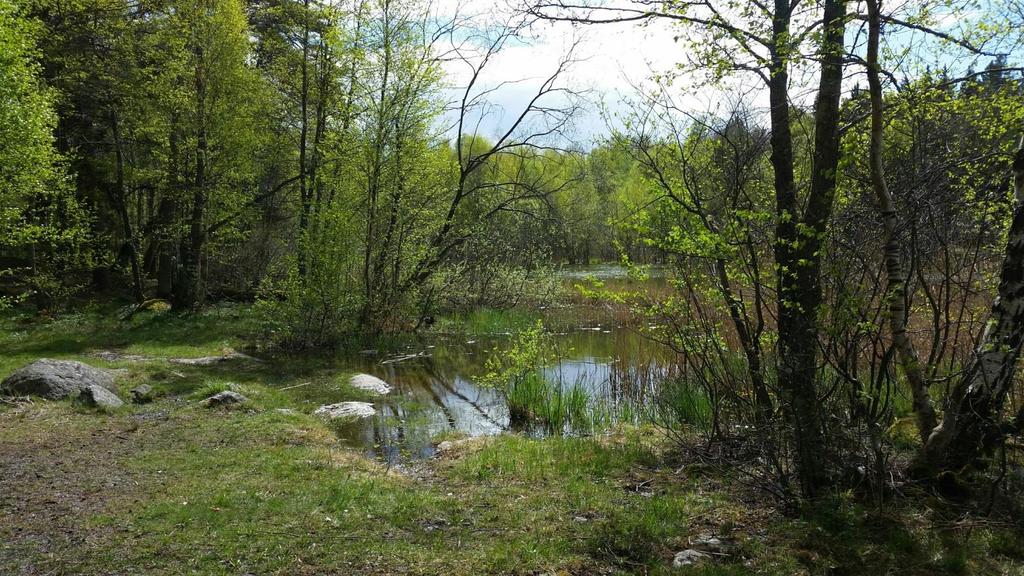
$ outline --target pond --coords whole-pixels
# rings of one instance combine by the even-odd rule
[[[478,385],[479,376],[486,373],[486,359],[493,354],[501,354],[510,344],[509,334],[470,337],[450,334],[436,336],[420,346],[391,350],[364,350],[337,357],[334,368],[341,372],[370,374],[387,382],[393,388],[389,394],[372,400],[376,416],[339,427],[339,434],[345,442],[362,448],[371,456],[393,463],[432,456],[439,437],[472,437],[498,434],[509,431],[541,436],[553,431],[548,427],[513,422],[504,397],[498,390]],[[588,326],[550,335],[553,356],[558,360],[544,370],[544,376],[553,389],[566,393],[575,389],[583,391],[587,411],[595,416],[582,425],[566,426],[562,434],[592,434],[620,421],[637,421],[647,417],[651,398],[670,369],[672,356],[666,348],[631,329],[617,326]],[[306,400],[327,404],[337,402],[337,386],[333,390],[316,387],[305,390]],[[599,270],[605,278],[625,278],[623,270],[605,266]],[[574,269],[566,275],[567,283],[586,276]]]

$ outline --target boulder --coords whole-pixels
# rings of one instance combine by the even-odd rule
[[[56,400],[76,396],[90,386],[98,386],[112,392],[116,392],[113,376],[107,371],[77,361],[41,359],[17,370],[0,383],[0,393],[39,396],[49,399]]]
[[[208,398],[204,401],[207,407],[212,407],[234,405],[245,403],[248,399],[243,395],[233,391],[222,391]]]
[[[143,384],[132,389],[130,392],[132,402],[136,404],[143,404],[151,402],[155,399],[156,396],[152,387],[146,384]]]
[[[379,395],[386,395],[391,391],[391,387],[384,381],[377,377],[367,374],[356,374],[350,380],[350,385],[357,389]]]
[[[331,420],[359,420],[365,418],[373,417],[376,412],[374,407],[371,403],[363,402],[343,402],[335,404],[321,406],[314,411],[313,415],[325,418]]]
[[[694,565],[710,559],[710,555],[694,549],[688,549],[677,553],[673,560],[673,568],[680,568]]]
[[[91,407],[106,410],[114,409],[123,406],[123,401],[111,391],[103,387],[96,385],[90,385],[82,390],[75,399],[75,402]]]

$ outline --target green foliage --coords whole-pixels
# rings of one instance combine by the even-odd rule
[[[33,296],[41,309],[64,303],[75,290],[75,267],[88,262],[88,217],[76,198],[65,170],[64,160],[55,148],[53,133],[57,120],[54,108],[54,93],[42,83],[36,43],[42,31],[38,22],[29,18],[16,4],[5,2],[0,5],[0,232],[0,252],[18,256],[23,265],[13,269],[0,269],[0,277],[17,275],[25,292],[18,297]],[[0,297],[0,308],[10,302],[7,298]]]
[[[633,421],[636,415],[631,411],[635,408],[627,401],[615,403],[592,397],[583,381],[564,382],[558,374],[551,376],[550,371],[559,372],[559,360],[552,338],[544,329],[542,321],[538,320],[533,326],[521,329],[511,336],[511,342],[489,357],[485,365],[487,372],[478,378],[477,384],[497,389],[504,398],[512,427],[555,435],[592,432],[598,428],[608,429],[620,421]]]
[[[353,240],[359,234],[343,211],[332,210],[322,215],[320,223],[316,230],[310,232],[310,238],[316,238],[315,249],[308,251],[309,263],[305,276],[300,277],[295,268],[288,266],[285,278],[265,283],[255,310],[261,319],[261,339],[269,344],[291,349],[326,348],[337,347],[355,328],[359,312],[365,304],[365,296],[354,276],[358,267],[358,255],[352,251],[348,240]]]
[[[542,371],[554,358],[542,321],[537,320],[534,325],[516,333],[503,353],[490,355],[485,365],[486,373],[479,378],[480,385],[494,388],[502,392],[508,406],[511,422],[516,426],[522,426],[535,419],[539,419],[558,433],[562,431],[561,427],[555,428],[555,424],[564,424],[561,411],[553,409],[549,403],[553,390]]]

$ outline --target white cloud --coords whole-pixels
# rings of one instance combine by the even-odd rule
[[[646,25],[624,24],[589,26],[574,26],[568,23],[540,22],[532,26],[521,42],[510,43],[488,64],[478,85],[485,88],[493,87],[503,82],[511,83],[490,94],[487,100],[496,106],[481,124],[481,134],[491,136],[507,128],[512,119],[522,111],[543,81],[551,75],[576,43],[573,53],[575,61],[561,79],[560,85],[586,94],[586,105],[575,121],[577,140],[588,141],[607,132],[605,122],[599,114],[599,102],[616,112],[623,97],[635,93],[635,86],[645,83],[652,74],[669,71],[682,59],[671,28],[665,22],[652,22]],[[453,61],[446,64],[450,82],[461,87],[468,79],[468,69],[464,63]],[[475,5],[462,5],[461,13],[470,14]],[[558,105],[565,102],[552,99],[547,104]]]

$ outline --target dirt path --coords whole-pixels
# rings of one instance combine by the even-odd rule
[[[118,464],[137,449],[132,423],[123,419],[71,414],[66,408],[37,405],[0,412],[0,574],[13,575],[55,574],[75,572],[68,562],[98,542],[111,537],[111,528],[88,526],[86,520],[102,513],[114,502],[133,497],[140,487],[140,479],[133,477]],[[23,425],[26,420],[34,420],[31,426]]]

